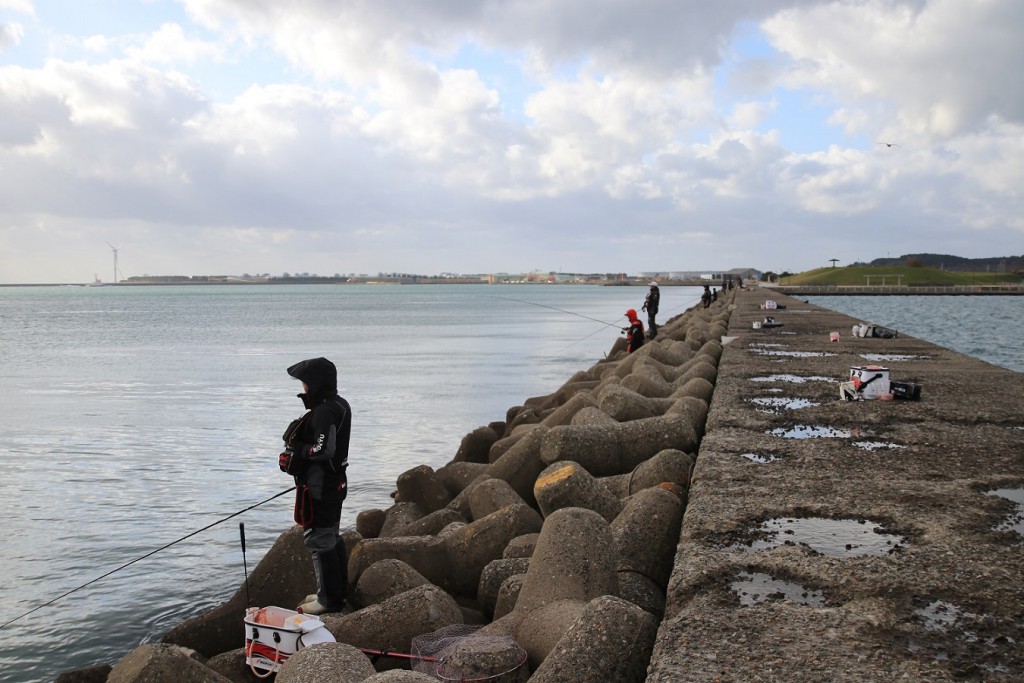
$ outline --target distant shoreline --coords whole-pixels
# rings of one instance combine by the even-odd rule
[[[162,281],[152,280],[95,284],[69,283],[0,283],[0,287],[65,287],[88,288],[120,287],[199,286],[278,285],[330,285],[353,286],[435,285],[439,284],[452,285],[580,285],[603,286],[648,286],[649,280],[639,279],[623,281],[578,280],[557,282],[514,280],[495,282],[488,282],[477,279],[453,278],[406,278],[386,279],[368,278],[364,279],[306,278],[269,279],[256,279],[251,280],[233,279]],[[718,288],[722,287],[720,282],[666,280],[658,286],[702,286],[706,284]]]

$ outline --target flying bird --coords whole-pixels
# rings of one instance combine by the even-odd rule
[[[886,145],[888,149],[889,148],[895,147],[899,147],[901,146],[895,143],[890,143],[882,141],[877,143],[878,144]]]

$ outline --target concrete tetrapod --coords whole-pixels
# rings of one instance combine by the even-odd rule
[[[639,464],[631,473],[602,478],[598,480],[611,492],[620,498],[626,498],[645,489],[657,486],[664,482],[678,484],[684,492],[688,491],[690,479],[695,460],[692,455],[676,449],[665,449]]]
[[[526,651],[531,669],[536,669],[546,658],[561,639],[577,621],[585,610],[587,603],[581,600],[566,599],[568,600],[557,600],[537,608],[524,615],[516,630],[516,640]]]
[[[453,459],[452,463],[464,462],[486,464],[488,460],[488,454],[491,447],[498,439],[498,435],[492,428],[484,426],[476,429],[464,436]]]
[[[502,587],[507,579],[511,576],[525,574],[529,566],[529,558],[502,558],[490,562],[484,569],[481,575],[480,582],[477,593],[477,600],[486,616],[492,618],[494,614],[496,604]]]
[[[353,598],[358,605],[367,606],[380,603],[395,596],[419,586],[429,584],[428,580],[407,563],[397,559],[383,559],[371,565],[360,575],[355,587]]]
[[[618,578],[620,590],[619,597],[637,606],[656,617],[659,621],[663,618],[666,604],[666,591],[658,586],[647,576],[631,571],[618,571]]]
[[[514,609],[522,588],[522,584],[525,577],[525,573],[510,576],[503,582],[499,590],[493,611],[493,619],[498,620],[512,612]]]
[[[504,480],[491,478],[480,482],[468,493],[468,502],[472,520],[480,519],[503,508],[514,505],[526,504],[525,500]]]
[[[290,657],[281,667],[275,678],[277,683],[308,683],[312,681],[319,683],[360,683],[375,674],[375,670],[368,657],[355,647],[340,642],[315,644],[300,650]]]
[[[432,468],[426,465],[421,465],[404,472],[398,476],[396,483],[397,489],[397,495],[396,500],[407,501],[415,503],[427,514],[444,508],[451,501],[451,496],[441,479]]]
[[[531,683],[563,683],[570,680],[576,683],[642,683],[646,677],[646,670],[654,646],[658,623],[652,615],[624,600],[608,595],[591,600],[581,615],[554,647],[530,678]]]
[[[521,535],[540,531],[542,523],[540,515],[532,508],[524,503],[503,508],[465,526],[456,528],[444,537],[447,559],[447,571],[440,584],[454,595],[475,598],[483,568],[493,560],[500,559],[505,548],[512,539]]]
[[[110,683],[179,683],[183,680],[208,681],[212,683],[230,683],[230,679],[224,677],[206,666],[198,660],[193,650],[173,645],[160,643],[161,644],[144,644],[132,650],[113,666],[106,680]]]
[[[570,424],[574,416],[582,409],[590,406],[594,406],[595,402],[589,391],[576,394],[563,404],[559,406],[543,419],[541,423],[543,426],[550,427],[561,425]]]
[[[533,427],[498,459],[492,463],[487,472],[490,477],[504,480],[530,505],[536,504],[533,494],[533,485],[537,477],[545,467],[540,458],[541,444],[545,436],[550,430],[546,427],[538,425]]]
[[[623,503],[588,472],[576,463],[571,461],[562,461],[551,465],[543,471],[536,481],[534,488],[534,493],[540,507],[541,514],[547,517],[560,508],[577,507],[592,510],[601,515],[606,521],[611,522],[623,510]]]
[[[541,461],[546,465],[568,460],[575,461],[594,476],[609,476],[629,472],[640,463],[660,451],[669,448],[690,452],[695,451],[698,441],[697,431],[686,417],[678,414],[670,414],[662,416],[641,419],[612,426],[587,426],[571,425],[552,428],[543,438],[540,451]]]
[[[617,420],[606,413],[598,407],[589,406],[581,409],[574,415],[570,423],[571,425],[580,426],[609,426],[614,427],[618,422]]]
[[[669,491],[658,487],[643,489],[627,499],[623,511],[611,522],[611,529],[618,551],[619,559],[618,570],[635,572],[650,578],[662,591],[666,589],[675,559],[675,553],[679,540],[685,502]]]
[[[417,504],[410,501],[397,502],[387,509],[384,522],[378,536],[383,538],[396,537],[403,535],[400,531],[404,527],[424,517],[427,513]]]
[[[452,462],[436,470],[437,475],[453,497],[457,495],[488,469],[489,465],[486,461],[482,463],[472,462]]]
[[[581,508],[564,508],[554,512],[544,520],[514,612],[524,616],[533,610],[551,602],[565,599],[587,601],[600,595],[617,594],[617,552],[609,524],[598,513]]]
[[[393,531],[392,536],[419,536],[439,534],[445,528],[454,523],[466,523],[466,518],[453,508],[442,508]]]
[[[348,575],[350,582],[357,582],[365,570],[376,562],[387,559],[396,559],[401,560],[409,565],[435,585],[440,585],[448,572],[446,550],[444,540],[436,537],[426,536],[364,539],[352,548],[349,556]]]
[[[362,538],[375,538],[379,537],[385,523],[387,514],[385,510],[377,509],[369,509],[358,512],[356,519],[356,529]]]
[[[338,642],[375,650],[408,653],[414,637],[437,630],[450,625],[463,623],[463,617],[458,605],[452,597],[437,586],[428,584],[409,590],[382,602],[351,613],[338,616],[328,614],[321,618]]]

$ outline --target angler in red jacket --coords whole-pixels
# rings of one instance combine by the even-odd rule
[[[625,314],[630,323],[629,327],[622,329],[627,336],[627,353],[631,353],[641,347],[644,343],[645,332],[642,323],[638,318],[635,309],[628,309]]]
[[[337,374],[335,365],[324,357],[302,361],[288,368],[287,373],[303,383],[303,393],[298,394],[308,412],[292,422],[284,433],[285,451],[280,454],[279,467],[286,473],[293,475],[296,486],[295,521],[303,527],[304,543],[311,554],[317,582],[317,593],[308,596],[300,607],[303,612],[311,614],[339,611],[345,606],[347,579],[347,561],[345,545],[340,533],[340,516],[347,493],[347,471],[351,421],[351,410],[348,402],[337,394]]]

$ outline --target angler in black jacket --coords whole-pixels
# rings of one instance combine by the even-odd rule
[[[648,320],[649,338],[654,339],[657,334],[656,316],[658,312],[660,300],[660,290],[656,281],[652,281],[649,286],[649,290],[641,310],[648,312]]]
[[[345,604],[347,577],[347,564],[345,546],[340,534],[340,517],[347,490],[348,453],[351,427],[351,411],[348,402],[338,395],[336,366],[326,358],[315,358],[302,361],[288,368],[287,373],[303,383],[303,393],[298,395],[307,410],[305,414],[291,423],[284,434],[285,450],[279,457],[280,469],[294,476],[296,487],[295,522],[304,528],[304,544],[311,554],[317,581],[317,593],[308,596],[300,608],[304,613],[317,614],[341,610]]]

